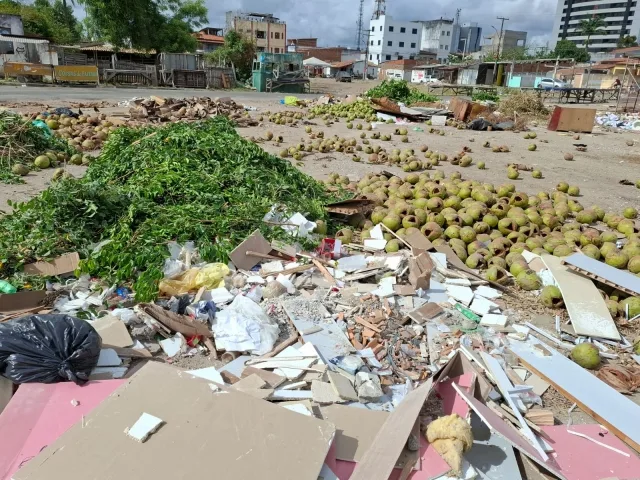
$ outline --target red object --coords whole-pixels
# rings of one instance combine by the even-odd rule
[[[464,388],[466,392],[469,392],[469,387],[471,387],[475,381],[475,373],[468,373],[442,382],[438,382],[436,386],[436,391],[439,397],[442,398],[443,406],[443,411],[445,415],[450,415],[454,413],[458,414],[461,418],[466,418],[470,410],[469,406],[457,393],[453,387],[453,383],[455,383],[460,387]]]
[[[326,259],[334,259],[335,245],[336,240],[331,238],[324,238],[321,243],[317,249],[317,253],[322,257]]]
[[[197,335],[196,335],[186,339],[187,345],[190,347],[194,348],[201,343],[201,336]]]

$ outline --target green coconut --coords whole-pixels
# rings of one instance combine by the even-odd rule
[[[597,347],[590,343],[584,342],[574,347],[571,352],[571,356],[572,360],[583,368],[592,370],[597,368],[600,364],[600,354]]]
[[[581,248],[581,252],[591,258],[596,259],[594,260],[599,260],[601,257],[600,249],[596,246],[591,244],[587,244],[589,245],[586,245]]]
[[[484,257],[479,253],[474,253],[471,255],[469,255],[465,262],[466,266],[472,269],[477,269],[481,268],[486,265],[486,262]]]
[[[640,314],[640,296],[636,296],[634,297],[629,297],[619,302],[618,312],[622,315],[624,315],[627,307],[627,305],[629,310],[628,314],[630,319]]]
[[[521,253],[514,252],[510,252],[506,255],[505,259],[508,266],[510,266],[514,263],[518,262],[527,264],[525,259],[521,254]]]
[[[537,274],[533,270],[525,269],[519,273],[516,277],[516,282],[520,288],[526,291],[538,290],[542,287],[541,281]]]
[[[476,237],[476,232],[472,227],[464,226],[466,227],[461,228],[459,232],[459,238],[463,240],[464,242],[468,244],[474,241]]]
[[[623,252],[626,253],[629,258],[631,258],[640,255],[640,244],[636,243],[627,243],[622,249]]]
[[[443,235],[443,231],[441,226],[437,222],[429,221],[421,227],[421,231],[431,242],[439,238]]]
[[[576,220],[581,223],[586,224],[590,224],[594,222],[595,220],[595,215],[592,211],[588,210],[582,210],[576,214]]]
[[[48,156],[44,155],[39,155],[34,161],[34,165],[40,169],[44,169],[49,168],[51,164],[51,160]]]
[[[420,224],[419,220],[418,219],[415,215],[406,215],[402,220],[402,226],[406,229],[412,228],[417,228]]]
[[[353,231],[349,228],[344,228],[339,231],[336,234],[335,238],[340,240],[344,244],[348,244],[352,243],[353,237]]]
[[[496,265],[492,265],[486,270],[485,277],[487,280],[495,282],[499,284],[505,284],[508,280],[508,274],[506,270],[502,267]]]
[[[636,274],[640,273],[640,255],[636,255],[630,259],[627,265],[627,268],[631,273]]]
[[[533,170],[532,173],[532,177],[536,179],[542,179],[543,177],[543,175],[541,171],[539,170]]]
[[[477,163],[477,168],[482,170],[486,169],[485,162],[484,162],[481,161]]]
[[[511,180],[515,180],[519,178],[519,172],[517,169],[509,168],[507,173],[507,177]]]
[[[628,236],[634,233],[635,229],[634,221],[630,219],[623,219],[618,223],[617,228],[618,231]]]
[[[549,308],[561,308],[564,304],[562,295],[558,287],[550,285],[544,287],[541,292],[540,296],[540,300],[543,305]]]
[[[618,314],[618,310],[619,306],[617,301],[612,299],[607,299],[609,300],[605,300],[605,304],[606,304],[610,314],[614,319]]]
[[[629,258],[627,254],[621,251],[610,251],[605,257],[605,264],[609,265],[619,269],[624,269],[628,265]]]
[[[633,219],[637,218],[638,214],[638,212],[635,208],[629,207],[625,208],[623,212],[623,216],[627,219]]]
[[[401,245],[400,241],[396,239],[391,239],[393,240],[388,241],[385,247],[385,251],[388,253],[393,253],[398,252],[401,246]]]
[[[557,184],[556,189],[560,192],[567,193],[569,189],[570,188],[568,183],[564,182],[561,182]]]
[[[388,210],[384,209],[377,209],[372,212],[371,217],[371,221],[376,225],[383,222],[384,218],[388,214]]]
[[[609,253],[617,251],[617,247],[615,243],[611,242],[604,242],[600,248],[600,252],[603,257],[606,257]]]
[[[325,221],[323,220],[317,220],[316,223],[316,228],[314,229],[314,233],[316,233],[320,235],[326,235],[327,233],[327,225]]]
[[[574,252],[573,248],[567,245],[560,245],[553,249],[553,255],[558,257],[562,257],[570,255],[574,253]]]
[[[23,176],[27,175],[29,172],[29,168],[23,164],[17,163],[13,165],[11,169],[12,173],[16,175]]]
[[[449,225],[444,232],[444,236],[450,239],[459,239],[460,237],[460,232],[461,228],[457,225]]]
[[[467,260],[468,256],[466,249],[462,241],[458,239],[452,239],[449,244],[450,247],[458,257],[461,261],[465,262]],[[456,243],[460,241],[462,243]],[[440,240],[442,239],[437,239]]]
[[[523,260],[524,261],[517,261],[512,263],[509,270],[511,274],[512,275],[517,278],[518,275],[523,272],[527,271],[529,268],[527,263]]]
[[[383,218],[382,222],[386,227],[395,232],[401,228],[401,218],[398,214],[390,213]]]

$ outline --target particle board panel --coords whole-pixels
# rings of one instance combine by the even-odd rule
[[[574,329],[576,334],[613,340],[621,340],[621,337],[605,303],[596,287],[591,280],[573,272],[563,265],[560,258],[544,254],[541,258],[555,279],[561,292]]]
[[[93,480],[152,478],[156,480],[170,480],[202,477],[203,466],[213,466],[227,480],[258,478],[269,480],[317,480],[335,434],[335,427],[327,422],[293,412],[257,398],[225,388],[213,392],[208,381],[190,375],[169,365],[149,362],[115,392],[85,417],[83,422],[77,423],[14,475],[14,480],[87,480],[88,476]],[[135,442],[123,432],[140,417],[142,411],[156,416],[166,423],[144,443]]]
[[[615,268],[597,260],[591,258],[583,254],[577,253],[564,258],[564,263],[572,267],[596,280],[618,289],[630,295],[634,296],[640,294],[640,278],[626,271]]]
[[[551,384],[565,396],[575,403],[590,416],[597,420],[635,450],[640,452],[640,406],[618,392],[592,374],[547,345],[530,336],[528,342],[511,341],[510,350],[517,356],[525,367]],[[539,354],[540,350],[534,345],[542,345],[551,355],[546,356]]]
[[[591,133],[593,129],[596,109],[592,109],[569,107],[564,107],[556,106],[549,121],[548,130],[553,131],[568,131],[582,133]]]

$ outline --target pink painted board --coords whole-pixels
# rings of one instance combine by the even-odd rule
[[[35,456],[45,447],[54,441],[72,426],[90,412],[119,387],[126,380],[109,380],[107,381],[92,381],[81,387],[71,382],[51,384],[41,384],[37,383],[21,385],[0,417],[0,480],[9,480],[17,470]],[[71,400],[79,401],[78,407],[72,405]]]
[[[501,418],[488,407],[467,393],[462,388],[458,388],[457,392],[490,429],[507,440],[514,447],[540,465],[562,479],[569,479],[561,473],[561,468],[551,456],[548,461],[544,461],[530,443],[513,427]]]
[[[473,386],[476,378],[475,373],[471,372],[457,377],[448,379],[437,383],[436,388],[436,392],[442,400],[443,410],[446,416],[456,413],[461,417],[467,419],[470,410],[469,405],[465,402],[463,398],[458,395],[452,384],[455,383],[469,393],[469,388]]]
[[[421,435],[420,440],[421,465],[420,469],[414,471],[409,474],[408,479],[413,480],[433,480],[447,473],[451,469],[448,465],[440,456],[434,448],[429,444],[425,438]],[[358,463],[352,462],[337,460],[335,469],[332,469],[340,480],[348,480],[351,476],[357,464]],[[401,469],[395,468],[389,478],[389,480],[397,480],[401,473]]]
[[[554,448],[555,453],[549,454],[555,458],[565,477],[570,479],[591,480],[614,477],[620,480],[636,480],[640,478],[640,460],[634,452],[622,441],[613,434],[600,426],[596,425],[573,425],[568,427],[573,431],[586,435],[600,442],[627,453],[629,457],[624,456],[581,437],[573,435],[567,432],[567,426],[543,426],[542,429],[553,441],[547,441]]]

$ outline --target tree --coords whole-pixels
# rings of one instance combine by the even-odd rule
[[[193,51],[198,43],[191,33],[206,23],[208,12],[203,0],[78,0],[79,3],[85,6],[89,23],[92,27],[92,35],[96,35],[117,47],[128,47],[159,52],[182,52]]]
[[[635,36],[626,35],[619,40],[617,44],[618,47],[621,48],[634,47],[638,46],[637,37]]]
[[[585,50],[588,50],[589,45],[591,36],[599,34],[603,34],[605,31],[604,27],[605,23],[601,17],[595,16],[590,19],[582,20],[577,27],[577,31],[586,37],[584,44]]]
[[[236,73],[240,80],[245,80],[252,76],[252,63],[256,54],[256,44],[250,39],[231,29],[225,36],[224,45],[207,55],[207,59],[216,63],[233,64],[236,70]]]
[[[555,49],[550,53],[550,56],[556,58],[565,58],[563,59],[573,58],[577,62],[586,62],[590,60],[590,56],[586,49],[582,48],[578,48],[576,44],[569,40],[559,40],[556,45]]]
[[[80,33],[77,22],[70,7],[66,9],[62,5],[61,0],[56,0],[52,6],[47,0],[37,0],[31,5],[24,4],[11,0],[0,0],[0,14],[12,14],[21,16],[25,33],[29,35],[39,35],[50,39],[54,42],[60,44],[67,44],[76,42],[80,38]]]

